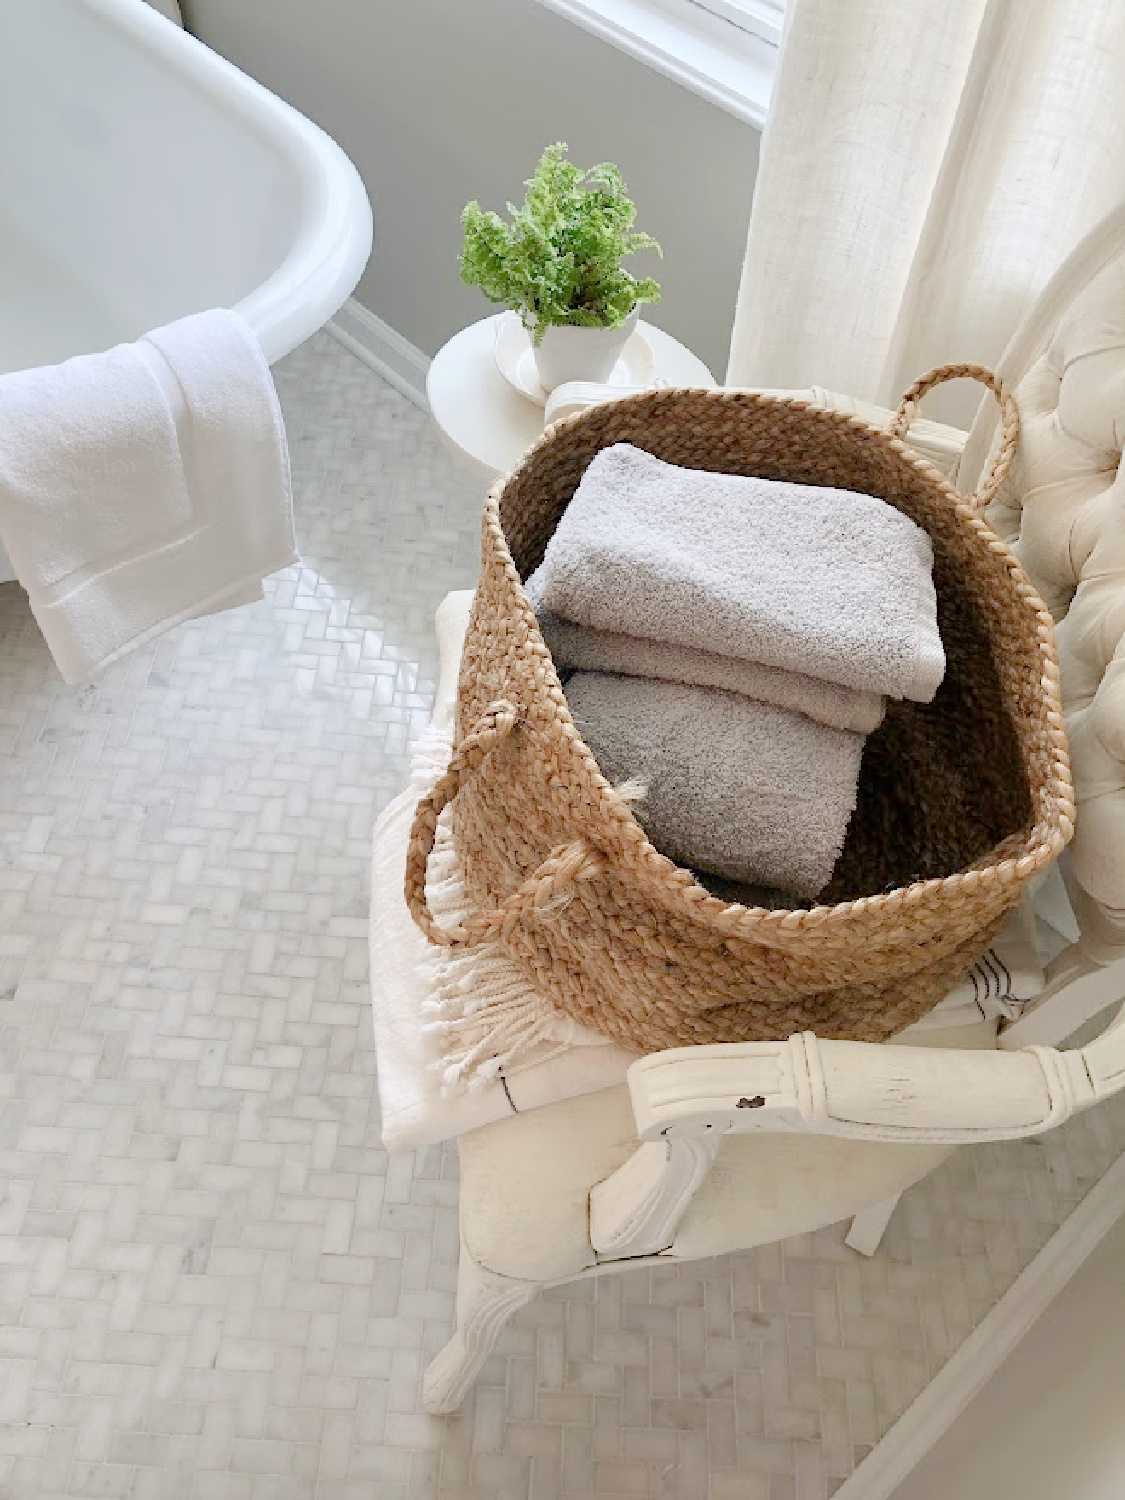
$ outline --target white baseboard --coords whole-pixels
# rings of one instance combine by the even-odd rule
[[[365,364],[421,409],[428,411],[425,382],[431,360],[383,320],[351,297],[326,325],[327,331]]]
[[[835,1493],[834,1500],[891,1500],[903,1481],[967,1407],[1108,1232],[1125,1213],[1125,1153],[1099,1181],[892,1428]]]

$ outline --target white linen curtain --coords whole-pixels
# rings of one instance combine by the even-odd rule
[[[779,71],[763,141],[727,378],[728,384],[788,388],[818,385],[892,407],[915,376],[934,364],[968,359],[994,364],[1039,290],[1080,238],[1125,196],[1125,0],[789,0]],[[980,394],[960,383],[928,398],[927,413],[967,427]]]

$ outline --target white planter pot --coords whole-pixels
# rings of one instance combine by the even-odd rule
[[[635,308],[624,324],[616,329],[569,326],[553,326],[546,329],[541,343],[534,351],[539,380],[548,396],[558,385],[572,381],[603,383],[609,379],[627,341],[636,327],[639,312]]]

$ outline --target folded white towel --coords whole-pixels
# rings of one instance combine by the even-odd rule
[[[262,578],[296,560],[288,461],[283,422],[268,365],[251,329],[232,311],[212,310],[155,330],[134,344],[0,377],[0,535],[65,681],[79,683],[124,653],[185,619],[260,597]]]
[[[602,450],[591,462],[547,546],[537,578],[543,605],[552,613],[580,625],[752,661],[890,697],[930,701],[944,676],[945,658],[937,625],[931,542],[926,532],[882,499],[849,491],[688,469],[668,464],[626,443]]]
[[[587,670],[718,688],[801,713],[831,727],[866,734],[880,727],[886,706],[883,696],[799,673],[715,653],[571,623],[543,608],[540,596],[541,569],[526,580],[525,589],[537,615],[541,633],[557,667],[563,670]]]

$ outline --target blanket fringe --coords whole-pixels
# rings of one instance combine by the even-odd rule
[[[548,1061],[578,1044],[603,1044],[605,1040],[559,1012],[525,978],[494,941],[460,954],[430,945],[419,962],[426,984],[434,998],[423,1003],[423,1032],[435,1042],[435,1067],[441,1070],[443,1094],[484,1089],[501,1077]],[[439,819],[427,885],[430,908],[442,926],[454,926],[473,913],[464,883],[447,813]],[[415,744],[410,784],[419,797],[428,792],[444,772],[452,752],[452,738],[431,726]]]

